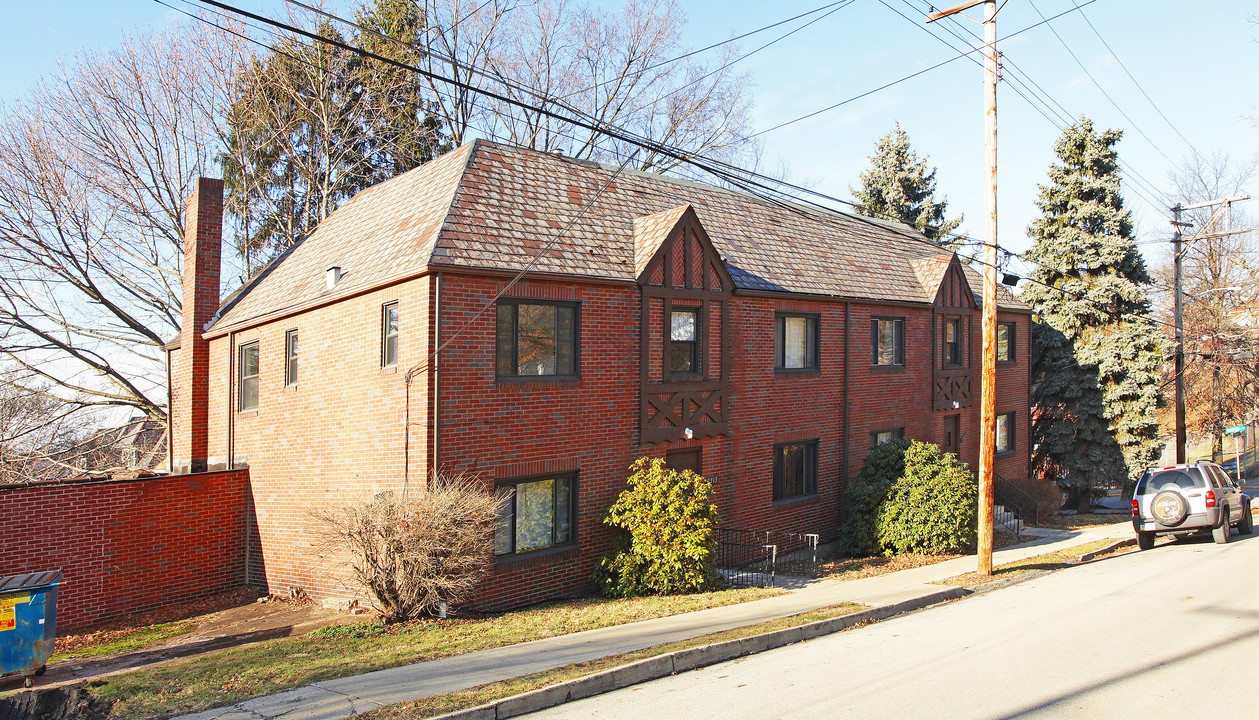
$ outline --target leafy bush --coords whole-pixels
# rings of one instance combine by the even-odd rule
[[[678,471],[666,467],[662,459],[639,458],[632,466],[626,487],[610,508],[603,522],[623,531],[614,546],[612,555],[600,559],[594,578],[602,593],[610,597],[674,594],[702,591],[716,585],[716,546],[717,508],[709,502],[713,488],[707,479],[691,471]]]
[[[845,516],[842,531],[843,552],[857,557],[881,554],[882,550],[877,538],[877,520],[880,508],[887,499],[891,488],[904,473],[904,454],[910,443],[902,439],[876,445],[867,453],[858,476],[848,485],[845,498]]]
[[[313,511],[325,543],[350,554],[353,577],[372,594],[375,604],[387,622],[400,622],[437,611],[444,603],[456,603],[470,594],[488,571],[493,559],[493,529],[498,513],[498,502],[475,479],[460,475],[453,478],[435,477],[429,489],[400,496],[391,492],[381,493],[366,501],[342,507]]]
[[[978,488],[974,475],[951,453],[943,453],[937,445],[913,440],[904,454],[904,474],[892,487],[877,516],[877,538],[885,553],[959,553],[972,551],[976,545]]]

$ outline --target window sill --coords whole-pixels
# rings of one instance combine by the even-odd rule
[[[874,365],[870,366],[871,372],[878,373],[885,373],[902,372],[906,370],[907,366],[904,364],[899,364],[895,365]]]
[[[534,375],[532,376],[499,376],[495,378],[496,384],[502,385],[537,384],[551,385],[574,384],[579,383],[582,378],[578,375]]]
[[[994,452],[994,458],[1001,458],[1014,456],[1016,453],[1015,449],[1008,449],[1010,450],[998,451]]]
[[[525,567],[540,564],[544,561],[549,563],[562,556],[574,555],[580,550],[575,542],[517,554],[494,556],[494,569],[504,569],[516,567]]]
[[[390,365],[381,367],[379,370],[379,375],[383,376],[386,375],[395,375],[398,373],[398,369],[399,365],[397,363]]]
[[[776,508],[807,504],[811,504],[819,501],[820,497],[816,492],[812,494],[774,500],[772,502],[772,507]]]
[[[997,363],[998,366],[1008,366],[1017,365],[1017,360],[998,360]]]
[[[256,407],[252,409],[244,410],[238,410],[236,414],[240,417],[255,417],[259,415],[259,411]]]
[[[789,376],[796,375],[815,376],[820,375],[820,368],[816,367],[808,368],[775,368],[773,373],[777,376]]]

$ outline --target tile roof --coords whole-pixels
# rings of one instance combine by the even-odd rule
[[[942,254],[940,248],[905,226],[847,214],[775,201],[746,193],[638,171],[622,171],[596,163],[477,140],[412,171],[363,191],[324,221],[308,239],[272,266],[266,276],[245,290],[214,325],[221,328],[324,296],[324,271],[340,265],[346,277],[332,292],[337,293],[433,266],[518,271],[534,260],[531,271],[633,281],[655,247],[688,205],[692,206],[739,289],[922,303],[934,301],[934,288],[928,289]],[[1028,309],[1006,290],[997,301],[1003,309]],[[977,290],[979,274],[968,270],[967,275]]]
[[[634,234],[634,277],[639,277],[683,215],[690,208],[688,204],[646,216],[634,218],[633,222]]]

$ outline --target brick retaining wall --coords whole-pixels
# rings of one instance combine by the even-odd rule
[[[59,633],[244,585],[248,470],[121,480],[93,480],[0,487],[0,504],[6,517],[0,532],[0,576],[60,569],[65,575],[58,602],[58,629]]]

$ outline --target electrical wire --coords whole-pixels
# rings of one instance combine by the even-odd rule
[[[868,96],[912,79],[956,61],[974,53],[983,51],[987,45],[962,52],[953,57],[860,94],[834,104],[784,122],[754,134],[748,137],[755,137],[769,133],[838,108],[854,101]],[[1091,4],[1098,0],[1088,0],[1084,3],[1042,22],[1031,25],[1000,38],[998,43],[1017,36],[1034,28]]]
[[[847,204],[851,204],[815,191],[802,188],[739,168],[728,167],[740,172],[741,176],[701,163],[699,159],[658,143],[639,145],[640,149],[647,149],[664,154],[693,165],[720,177],[753,195],[800,212],[805,212],[804,208],[781,199],[782,192],[763,184],[760,180],[764,179],[803,192]],[[198,0],[203,3],[225,9],[307,37],[314,41],[336,46],[349,51],[425,75],[430,75],[445,82],[473,91],[493,96],[490,92],[396,61],[375,54],[347,43],[324,37],[231,6],[214,0]],[[631,138],[623,134],[613,134],[612,129],[595,127],[541,108],[531,107],[517,101],[500,98],[514,105],[522,106],[572,124],[605,134],[631,144],[638,144]],[[1120,320],[1117,310],[1081,295],[1028,277],[1029,281],[1089,303]],[[937,250],[941,247],[930,240],[915,233],[896,231],[900,238],[928,245]],[[812,201],[792,198],[793,203],[803,202],[829,214],[835,211]],[[887,229],[882,225],[859,215],[849,217]],[[972,263],[1000,270],[997,266],[975,258]],[[1016,253],[997,247],[1008,255],[1030,262]],[[752,187],[773,193],[779,197],[761,195]],[[1150,322],[1148,318],[1138,316],[1130,320]],[[1089,0],[1088,4],[1097,0]],[[718,162],[718,166],[726,164]]]

